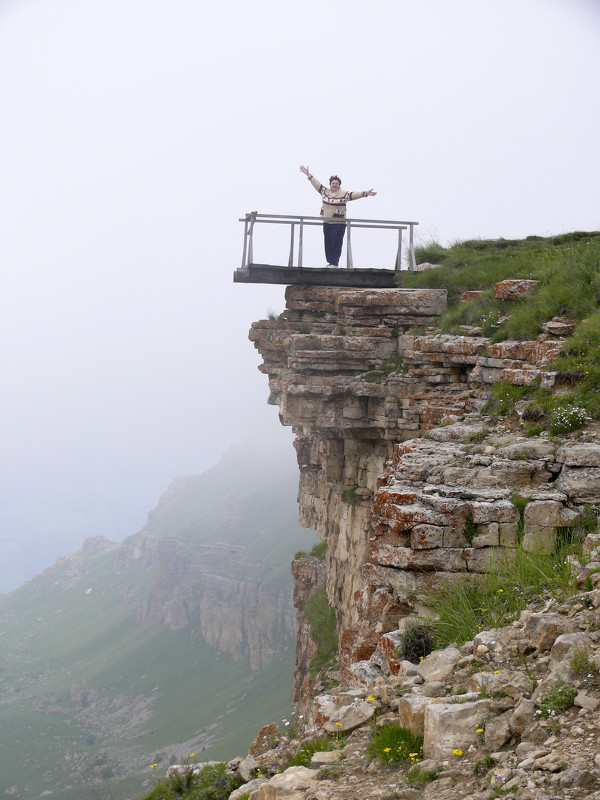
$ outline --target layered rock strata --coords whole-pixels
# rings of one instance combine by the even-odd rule
[[[527,439],[513,435],[490,436],[483,444],[467,444],[472,428],[458,424],[430,432],[429,437],[396,445],[393,466],[379,479],[379,486],[372,499],[373,528],[368,557],[363,567],[364,585],[357,597],[359,620],[342,636],[342,664],[355,681],[376,675],[383,663],[392,674],[399,668],[394,654],[399,643],[398,625],[388,625],[389,632],[385,631],[386,619],[381,617],[381,606],[419,608],[415,596],[447,586],[469,574],[476,576],[487,571],[502,549],[508,558],[520,540],[525,549],[554,551],[560,531],[581,527],[586,516],[586,505],[600,503],[600,485],[595,464],[600,463],[600,445],[591,443],[558,446],[545,439]],[[359,662],[371,650],[368,664]],[[590,543],[599,537],[587,536]]]
[[[552,385],[553,374],[541,371],[561,349],[564,339],[546,334],[539,341],[493,343],[484,336],[455,336],[436,333],[433,324],[446,305],[445,289],[349,289],[297,286],[286,288],[286,308],[279,318],[253,323],[250,336],[265,361],[260,369],[269,376],[270,402],[279,406],[281,423],[293,427],[300,474],[299,501],[301,522],[327,541],[327,593],[338,619],[345,664],[370,658],[378,635],[395,627],[399,618],[411,611],[407,586],[421,570],[431,584],[437,569],[448,576],[464,568],[485,569],[485,547],[464,547],[465,502],[459,503],[456,491],[447,497],[433,490],[421,493],[419,503],[429,502],[428,510],[416,524],[403,528],[401,505],[390,486],[386,490],[378,479],[392,458],[394,471],[401,469],[402,455],[417,451],[405,443],[440,425],[449,425],[483,408],[487,386],[500,379],[529,385],[538,375],[545,385]],[[489,526],[476,534],[481,542],[501,539],[508,545],[514,540],[518,516],[507,499],[509,485],[523,466],[502,463],[475,487],[468,476],[469,500],[486,505],[474,524]],[[551,481],[553,472],[535,468],[530,480],[536,489]],[[427,467],[434,456],[418,450]],[[372,509],[368,501],[377,492]],[[416,455],[410,469],[416,469]]]

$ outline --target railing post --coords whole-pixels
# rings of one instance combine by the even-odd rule
[[[400,226],[398,229],[398,247],[395,266],[396,271],[402,271],[402,248],[403,228]]]
[[[298,267],[301,268],[303,263],[303,224],[304,222],[303,217],[300,217],[299,230],[298,256]]]
[[[410,267],[411,271],[416,271],[416,262],[414,250],[414,237],[413,239],[414,227],[412,223],[410,226],[410,240],[409,244],[410,256]]]
[[[247,213],[244,222],[244,237],[243,252],[241,268],[244,269],[246,266],[247,244],[248,240],[248,215]]]
[[[248,264],[254,264],[253,255],[253,231],[257,212],[252,212],[248,215],[250,219],[250,226],[248,236]]]
[[[295,226],[295,222],[291,222],[291,231],[290,248],[288,262],[288,268],[293,267],[293,262],[294,240]]]
[[[351,221],[346,219],[347,237],[347,269],[353,269],[353,262],[351,244]]]

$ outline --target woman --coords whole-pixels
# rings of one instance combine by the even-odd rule
[[[305,174],[312,184],[322,197],[322,205],[320,215],[325,219],[344,220],[346,216],[346,206],[347,202],[369,196],[376,196],[376,192],[372,190],[357,192],[344,192],[341,188],[341,179],[335,175],[330,177],[329,190],[317,179],[311,175],[308,166],[301,166],[300,171]],[[328,267],[333,266],[338,266],[341,253],[346,225],[342,223],[323,222],[325,252]]]

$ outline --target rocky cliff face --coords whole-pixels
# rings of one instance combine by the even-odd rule
[[[311,596],[326,584],[326,565],[322,559],[311,556],[295,559],[292,563],[292,572],[294,580],[294,606],[297,610],[298,620],[298,627],[296,643],[296,663],[294,675],[294,685],[292,691],[292,700],[298,714],[305,714],[307,710],[307,699],[311,688],[310,667],[311,661],[317,652],[318,647],[311,635],[310,625],[305,615],[304,610]]]
[[[566,492],[568,470],[556,485],[560,456],[546,446],[530,458],[473,453],[468,464],[462,462],[459,442],[480,430],[472,425],[462,436],[457,421],[475,419],[486,401],[486,386],[500,379],[529,385],[538,375],[544,386],[552,386],[553,374],[540,371],[559,351],[564,341],[551,326],[537,341],[493,343],[481,335],[450,336],[436,333],[433,323],[446,304],[445,290],[385,289],[381,290],[287,287],[286,308],[278,319],[254,323],[249,336],[263,357],[262,371],[269,376],[270,403],[279,405],[281,424],[293,426],[300,476],[300,521],[327,541],[327,593],[339,621],[342,670],[371,657],[382,634],[397,627],[399,619],[414,610],[410,594],[421,585],[432,585],[465,568],[474,572],[485,570],[491,544],[513,545],[519,516],[507,496],[518,486],[544,495],[534,502],[554,504],[548,513],[567,524],[577,516],[575,506],[584,495]],[[424,445],[412,441],[431,431],[432,437],[445,438],[443,425],[451,425],[455,441],[438,448],[435,438]],[[509,300],[522,282],[502,282],[497,296]],[[475,542],[463,538],[468,512],[476,527]],[[425,332],[415,336],[415,325]]]

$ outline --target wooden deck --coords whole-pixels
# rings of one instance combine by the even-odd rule
[[[393,270],[379,269],[348,269],[344,268],[288,267],[260,264],[250,264],[245,267],[236,269],[233,274],[233,281],[237,283],[257,283],[291,285],[307,285],[341,287],[370,288],[396,288],[402,285],[401,275]]]

